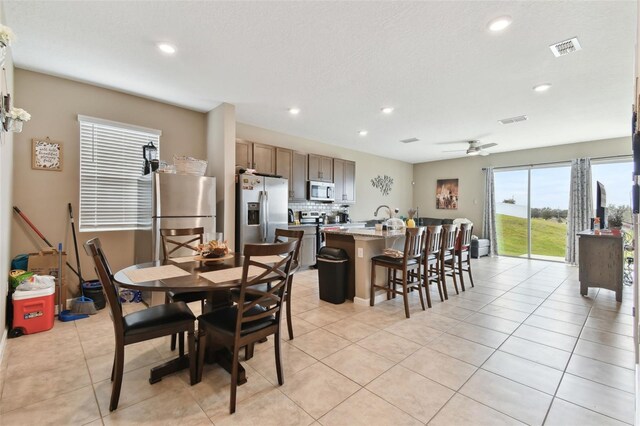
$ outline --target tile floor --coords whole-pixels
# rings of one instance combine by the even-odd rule
[[[316,271],[301,271],[295,278],[292,305],[296,338],[282,344],[286,384],[277,387],[272,342],[258,345],[254,358],[244,363],[249,381],[238,389],[237,414],[228,415],[229,375],[218,367],[207,365],[202,383],[189,387],[186,370],[151,386],[147,380],[149,367],[173,356],[166,338],[127,347],[124,382],[118,411],[108,412],[113,344],[111,323],[106,309],[87,320],[56,324],[52,331],[9,340],[0,369],[0,425],[53,424],[61,425],[139,424],[179,424],[378,425],[418,424],[441,425],[495,425],[510,424],[583,425],[620,425],[634,422],[634,370],[630,287],[625,289],[624,302],[618,305],[611,291],[592,289],[587,297],[580,297],[577,269],[561,264],[509,258],[483,258],[473,263],[476,286],[442,303],[432,288],[433,308],[422,312],[416,296],[411,300],[411,319],[405,319],[401,299],[386,301],[372,308],[348,303],[333,306],[318,299]],[[142,308],[138,305],[127,305],[128,311]]]

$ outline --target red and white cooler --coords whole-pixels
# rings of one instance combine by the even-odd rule
[[[20,329],[25,334],[31,334],[48,330],[52,328],[54,323],[55,286],[50,288],[26,291],[15,291],[12,296],[13,304],[13,321],[12,330]]]

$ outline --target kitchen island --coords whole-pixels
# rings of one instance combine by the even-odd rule
[[[371,265],[371,257],[382,254],[385,248],[392,248],[403,250],[405,230],[382,231],[366,228],[355,228],[357,229],[324,230],[326,246],[340,248],[346,251],[350,260],[347,293],[347,298],[359,304],[369,305]],[[387,274],[376,274],[380,279],[381,284]],[[376,298],[384,297],[385,293],[381,291]]]

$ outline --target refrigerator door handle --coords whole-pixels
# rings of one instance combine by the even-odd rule
[[[264,206],[264,192],[260,190],[258,199],[259,205],[259,240],[262,241],[264,240],[264,225],[265,221]]]
[[[264,235],[263,242],[267,242],[269,234],[269,219],[268,221],[269,204],[268,191],[264,191],[265,206],[264,210],[265,212],[264,216],[265,220],[265,230]]]

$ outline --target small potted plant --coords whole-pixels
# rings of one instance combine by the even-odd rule
[[[5,117],[5,130],[19,133],[22,131],[23,123],[31,119],[31,115],[26,111],[24,109],[12,107]]]
[[[413,219],[416,213],[417,213],[417,209],[414,209],[412,208],[408,210],[408,214],[409,218],[407,219],[406,224],[407,228],[414,228],[416,225],[415,220]]]
[[[623,225],[624,214],[624,210],[625,210],[624,206],[611,206],[607,209],[608,211],[608,226],[614,235],[620,235],[622,225]]]

